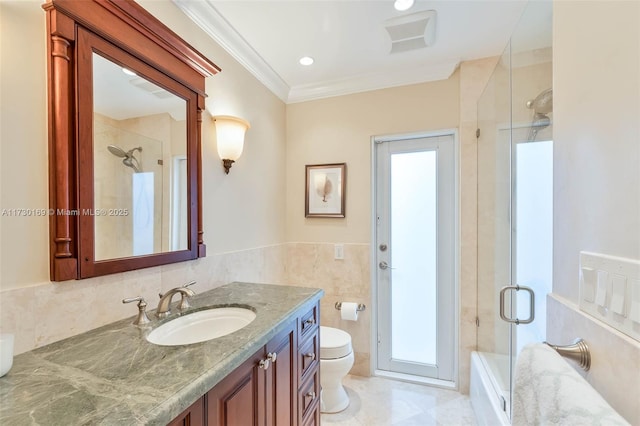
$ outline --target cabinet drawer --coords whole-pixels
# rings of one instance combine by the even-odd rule
[[[301,345],[298,354],[298,376],[299,382],[303,382],[309,374],[318,365],[319,359],[318,331],[316,331],[306,342]]]
[[[318,325],[318,318],[319,308],[317,304],[304,314],[300,316],[299,323],[298,331],[299,341],[300,343],[307,336],[311,335],[312,332],[317,329]]]
[[[316,370],[300,387],[298,394],[298,403],[299,423],[302,424],[302,419],[306,418],[309,413],[316,407],[320,397],[320,389],[318,371]]]

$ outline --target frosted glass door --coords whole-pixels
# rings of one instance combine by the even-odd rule
[[[390,235],[391,263],[395,269],[391,269],[392,281],[391,294],[392,328],[391,357],[396,360],[409,362],[436,365],[436,328],[437,324],[436,257],[437,240],[436,215],[436,151],[421,151],[408,153],[391,154],[391,230]],[[418,323],[421,329],[416,331]]]
[[[377,146],[377,241],[379,337],[378,370],[445,380],[453,380],[454,292],[455,203],[454,190],[454,135],[446,135],[384,142]]]

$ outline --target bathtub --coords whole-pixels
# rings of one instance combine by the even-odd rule
[[[509,426],[510,422],[507,414],[510,410],[509,401],[509,370],[510,362],[509,357],[505,355],[482,352],[472,352],[471,357],[470,399],[479,426],[492,426],[496,425]]]

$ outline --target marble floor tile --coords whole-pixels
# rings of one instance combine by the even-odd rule
[[[321,415],[321,424],[327,426],[335,425],[346,426],[375,426],[396,425],[400,426],[457,425],[476,425],[475,417],[468,396],[449,390],[398,381],[377,377],[364,377],[348,375],[343,382],[350,398],[350,404],[347,409],[339,413]]]

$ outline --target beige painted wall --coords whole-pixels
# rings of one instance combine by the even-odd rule
[[[373,91],[345,96],[287,105],[287,147],[286,158],[287,182],[286,237],[289,242],[370,243],[371,189],[371,136],[443,129],[458,127],[459,113],[459,78],[457,72],[448,80]],[[304,211],[305,164],[342,163],[347,162],[346,219],[305,218]]]
[[[461,204],[465,208],[461,214],[461,233],[463,237],[461,284],[468,296],[475,295],[475,247],[476,219],[475,212],[476,194],[475,107],[477,99],[497,59],[489,59],[465,64],[448,80],[369,92],[289,105],[287,109],[287,230],[288,249],[286,278],[290,284],[315,285],[324,288],[326,292],[322,305],[322,324],[346,329],[352,335],[356,361],[352,374],[369,375],[371,351],[371,284],[370,279],[371,207],[371,136],[406,133],[459,127],[464,123],[460,136],[461,184]],[[320,164],[334,162],[347,162],[346,219],[304,218],[304,188],[305,164]],[[468,392],[468,366],[469,352],[475,345],[475,297],[466,297],[460,302],[461,317],[459,361],[459,383],[461,391]],[[356,323],[343,321],[333,306],[337,301],[355,301],[369,306]],[[345,243],[345,260],[333,260],[333,243]]]
[[[46,58],[44,13],[37,2],[16,2],[0,2],[0,62],[1,66],[0,83],[0,153],[0,204],[3,209],[48,209],[48,183],[46,79]],[[49,279],[48,216],[32,217],[9,216],[5,214],[0,217],[0,289],[27,285]]]
[[[203,159],[204,236],[210,254],[281,243],[284,239],[284,170],[279,166],[285,161],[285,105],[199,29],[170,2],[143,1],[141,4],[222,68],[222,73],[207,79],[207,109],[213,114],[229,114],[241,116],[251,122],[253,128],[247,133],[245,153],[234,166],[230,175],[225,176],[216,152],[213,122],[205,115],[203,125],[204,148]],[[48,203],[45,14],[38,2],[5,2],[1,2],[2,50],[2,168],[2,208],[48,208]],[[18,287],[48,281],[48,217],[19,217],[1,216],[2,240],[0,288]]]
[[[234,115],[248,120],[252,127],[246,134],[244,154],[233,166],[229,175],[225,175],[216,151],[214,126],[207,116],[203,116],[203,184],[205,240],[208,252],[215,253],[238,250],[284,242],[285,232],[285,219],[282,212],[285,201],[284,183],[285,171],[281,166],[285,161],[285,104],[256,79],[170,2],[147,0],[138,2],[192,45],[222,68],[222,72],[206,80],[207,95],[206,108],[211,115]]]
[[[194,290],[200,292],[234,280],[261,282],[284,282],[284,270],[281,245],[285,237],[285,169],[285,105],[198,28],[170,2],[148,0],[140,3],[148,10],[223,69],[220,74],[207,79],[207,108],[210,113],[237,115],[250,121],[252,126],[246,137],[245,153],[234,166],[229,176],[225,175],[216,151],[213,123],[207,113],[203,118],[203,192],[204,234],[208,256],[203,259],[86,280],[49,283],[48,217],[0,215],[0,331],[15,333],[17,354],[134,314],[135,306],[121,304],[121,298],[142,295],[154,306],[158,293],[193,279],[199,281]],[[46,76],[45,15],[38,1],[1,1],[0,6],[0,88],[2,95],[0,99],[0,209],[48,209],[48,162]]]
[[[548,339],[555,342],[566,342],[576,337],[583,337],[592,348],[592,369],[585,377],[631,424],[640,424],[640,408],[637,397],[640,386],[640,343],[579,312],[577,305],[579,301],[579,251],[589,251],[640,260],[640,3],[636,1],[580,2],[554,2],[553,52],[554,72],[554,295],[550,299]],[[585,21],[595,24],[585,26]]]

